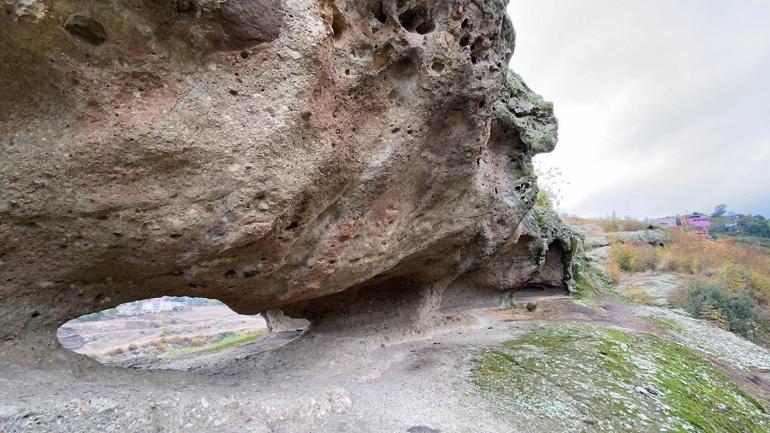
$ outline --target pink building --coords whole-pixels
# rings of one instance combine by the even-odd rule
[[[681,217],[682,225],[685,226],[691,226],[695,228],[699,232],[707,232],[710,225],[710,218],[705,215],[699,215],[693,214],[691,215],[685,215]]]

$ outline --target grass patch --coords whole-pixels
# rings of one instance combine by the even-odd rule
[[[482,351],[474,361],[472,380],[482,396],[502,412],[510,414],[512,420],[527,419],[541,425],[530,425],[536,431],[584,431],[609,432],[653,432],[758,433],[770,431],[770,420],[762,404],[740,388],[727,376],[697,354],[681,345],[649,334],[639,334],[593,326],[552,324],[512,341]]]
[[[647,317],[648,320],[658,326],[672,332],[677,333],[682,332],[682,327],[675,321],[673,319],[656,316]]]
[[[164,358],[171,359],[195,353],[206,352],[214,352],[241,345],[251,342],[264,336],[265,332],[255,332],[251,333],[232,334],[224,337],[218,342],[207,346],[188,346],[175,349],[165,353],[161,356]]]
[[[613,242],[610,247],[610,251],[609,256],[611,261],[619,270],[627,272],[643,272],[649,270],[655,270],[660,260],[661,249],[648,244],[637,244]]]

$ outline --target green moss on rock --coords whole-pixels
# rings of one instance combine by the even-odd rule
[[[506,82],[499,100],[494,104],[493,111],[498,119],[505,124],[510,125],[516,130],[521,141],[531,153],[549,152],[553,150],[557,141],[558,122],[554,115],[553,104],[545,100],[530,89],[518,74],[509,70],[506,77]]]
[[[685,347],[650,334],[639,334],[593,326],[551,324],[519,339],[483,351],[476,358],[473,373],[473,381],[480,393],[501,411],[510,413],[514,424],[523,417],[529,420],[535,431],[651,432],[755,433],[770,432],[770,418],[765,408],[724,374],[698,355]]]

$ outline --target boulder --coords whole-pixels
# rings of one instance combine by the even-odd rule
[[[655,228],[647,229],[634,231],[614,233],[609,236],[610,240],[614,242],[637,244],[647,244],[655,246],[663,246],[672,242],[671,236],[663,229]]]
[[[75,329],[69,326],[63,326],[57,329],[57,339],[65,349],[72,350],[76,350],[82,348],[85,344],[85,339],[80,335],[79,335]]]
[[[99,2],[33,0],[11,3],[0,19],[0,175],[0,346],[46,350],[54,346],[53,330],[71,318],[126,302],[166,295],[218,298],[237,312],[252,314],[275,309],[323,323],[322,317],[354,317],[399,306],[382,314],[419,327],[439,309],[444,290],[458,281],[507,291],[528,284],[569,285],[569,266],[577,237],[556,226],[557,217],[532,211],[537,188],[531,157],[554,149],[558,126],[551,106],[508,69],[515,35],[502,1],[240,0],[215,1]]]

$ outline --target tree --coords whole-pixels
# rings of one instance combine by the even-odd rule
[[[765,237],[770,237],[770,228],[763,219],[756,218],[756,217],[747,216],[742,218],[738,221],[738,226],[741,232],[746,235],[750,236]]]
[[[720,204],[715,207],[713,212],[711,216],[714,217],[721,217],[725,215],[727,210],[727,205],[725,204]]]

